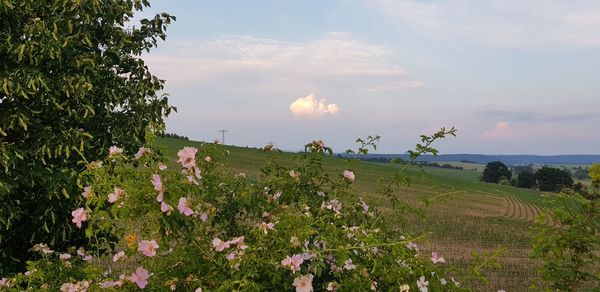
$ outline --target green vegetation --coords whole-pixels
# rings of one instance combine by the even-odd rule
[[[92,161],[105,154],[110,146],[115,144],[127,151],[134,151],[144,144],[148,131],[162,128],[163,118],[173,110],[167,103],[167,97],[157,95],[163,88],[163,81],[151,74],[141,57],[142,53],[156,46],[159,39],[165,39],[165,29],[174,18],[163,13],[129,28],[135,12],[150,5],[147,0],[109,1],[68,1],[4,0],[0,2],[0,115],[0,199],[3,203],[0,207],[0,273],[24,268],[27,250],[31,244],[41,242],[61,246],[82,241],[83,234],[72,227],[68,216],[78,190],[77,179],[86,161]]]
[[[487,164],[483,172],[482,177],[482,181],[490,183],[498,183],[504,180],[510,180],[512,173],[505,164],[499,161],[495,161]]]
[[[539,263],[530,258],[532,239],[529,229],[537,225],[536,221],[551,205],[545,200],[549,195],[530,189],[479,182],[480,172],[449,169],[411,166],[405,172],[410,181],[410,185],[402,188],[398,195],[400,200],[416,207],[430,202],[427,212],[428,216],[422,221],[417,215],[414,219],[391,221],[399,230],[418,230],[430,234],[424,242],[427,249],[437,251],[445,256],[446,260],[458,266],[461,273],[466,273],[474,260],[472,252],[491,253],[500,249],[504,249],[504,256],[500,260],[503,266],[502,270],[487,270],[491,283],[483,290],[504,289],[511,291],[525,290],[531,283],[538,284],[538,277],[534,267]],[[388,163],[363,162],[352,166],[357,175],[353,188],[352,196],[364,198],[368,203],[377,199],[378,187],[377,182],[380,178],[388,180],[401,165]],[[233,174],[244,173],[250,176],[260,176],[259,169],[271,154],[252,148],[221,146],[228,150],[230,154],[224,162],[226,169]],[[176,150],[186,146],[201,146],[200,142],[159,138],[154,142],[158,146],[164,148],[174,167]],[[322,161],[324,169],[332,175],[338,174],[345,168],[344,159],[332,157],[324,157]],[[282,153],[274,157],[276,162],[291,167],[298,155],[294,153]],[[396,212],[384,200],[381,210],[391,215]],[[549,217],[547,224],[552,225],[552,219]],[[448,198],[440,201],[439,198]]]
[[[568,171],[555,168],[547,167],[543,167],[534,174],[535,183],[537,188],[542,191],[558,192],[566,188],[571,188],[574,183],[570,173]]]

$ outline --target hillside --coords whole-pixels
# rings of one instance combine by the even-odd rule
[[[431,198],[446,194],[445,200],[431,205],[427,211],[428,217],[423,221],[410,217],[405,220],[396,220],[392,223],[402,231],[403,224],[410,224],[412,230],[416,229],[430,234],[426,241],[421,242],[427,249],[436,250],[456,265],[466,269],[472,258],[472,252],[489,252],[503,247],[506,252],[501,261],[504,266],[502,270],[491,272],[492,286],[485,288],[504,289],[509,291],[524,290],[535,278],[534,262],[528,257],[531,247],[529,229],[535,225],[534,221],[548,205],[544,200],[545,194],[532,190],[482,183],[477,180],[479,173],[475,171],[466,171],[425,167],[423,172],[415,167],[408,170],[408,175],[411,180],[411,186],[402,188],[397,195],[401,201],[418,206],[423,198]],[[363,162],[353,169],[358,176],[355,183],[356,195],[361,196],[371,203],[377,198],[377,179],[381,177],[390,177],[396,165],[381,163]],[[230,155],[224,165],[234,173],[243,172],[251,176],[258,176],[260,168],[269,154],[250,148],[224,146],[230,151]],[[174,163],[177,151],[185,146],[199,146],[200,142],[163,138],[159,138],[156,142],[158,146],[164,147]],[[325,168],[333,174],[340,173],[345,169],[344,159],[329,157],[324,160]],[[276,156],[279,162],[292,166],[297,153],[282,153]],[[378,207],[385,212],[393,212],[385,203]],[[547,224],[553,223],[548,220]]]

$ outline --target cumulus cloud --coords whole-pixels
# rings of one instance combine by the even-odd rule
[[[314,91],[326,89],[345,90],[359,90],[365,92],[400,90],[415,84],[422,85],[423,81],[411,80],[405,70],[391,60],[391,52],[385,47],[367,43],[357,39],[350,33],[330,32],[321,37],[300,42],[292,42],[283,40],[248,36],[225,36],[203,41],[181,42],[169,42],[167,48],[160,48],[144,58],[154,72],[168,81],[167,86],[177,86],[200,85],[242,90],[252,89],[262,91],[283,92]]]
[[[513,138],[517,137],[515,132],[512,128],[509,122],[505,121],[500,121],[495,124],[494,128],[489,130],[485,130],[483,134],[483,137],[487,139],[506,139]]]
[[[498,0],[482,1],[478,0],[442,1],[395,0],[368,0],[393,22],[404,27],[408,27],[419,33],[435,39],[448,39],[495,45],[517,46],[558,45],[581,47],[600,47],[600,2],[592,1],[532,0],[528,1],[514,0]]]
[[[316,117],[325,115],[330,114],[335,114],[339,112],[339,107],[335,104],[327,104],[325,98],[318,100],[314,94],[310,94],[304,97],[300,97],[290,104],[289,108],[292,113],[297,116],[306,117]]]

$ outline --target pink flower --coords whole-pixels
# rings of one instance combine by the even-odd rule
[[[184,148],[178,151],[177,155],[179,158],[178,163],[181,163],[184,168],[191,168],[195,166],[195,157],[198,150],[197,148],[193,147],[184,147]]]
[[[134,273],[132,273],[131,278],[131,282],[136,283],[139,288],[144,289],[148,283],[148,281],[149,275],[147,270],[141,267],[138,267]]]
[[[113,262],[117,262],[121,260],[126,258],[125,254],[122,250],[121,252],[119,252],[113,256]]]
[[[342,207],[342,203],[337,200],[338,199],[333,199],[327,204],[326,208],[331,210],[335,212],[336,214],[339,213]]]
[[[0,287],[9,287],[11,283],[10,279],[6,278],[1,278],[0,281]]]
[[[428,286],[429,282],[425,280],[425,278],[426,277],[422,276],[417,281],[417,286],[420,290],[422,292],[427,292],[428,290]]]
[[[90,186],[85,186],[84,188],[84,192],[82,192],[82,196],[85,198],[89,198],[91,196],[92,192],[92,187]]]
[[[281,261],[281,264],[285,267],[290,269],[294,274],[296,271],[300,271],[300,267],[304,260],[304,256],[300,254],[296,254],[291,256],[289,256],[285,258]]]
[[[431,260],[434,264],[439,263],[445,263],[445,259],[444,258],[439,256],[436,252],[432,252]]]
[[[112,157],[119,155],[123,153],[123,149],[113,145],[109,149],[109,156]]]
[[[120,188],[116,187],[114,187],[114,191],[108,195],[108,201],[109,203],[113,203],[117,201],[121,196],[124,191]]]
[[[262,222],[257,224],[257,227],[265,233],[263,234],[267,234],[268,232],[268,230],[274,230],[274,228],[275,224],[271,222],[271,223]]]
[[[149,240],[142,240],[138,245],[138,251],[142,252],[145,256],[152,257],[156,255],[156,251],[159,247],[155,240],[147,241]]]
[[[200,216],[200,220],[205,223],[208,219],[208,217],[207,213],[203,212]]]
[[[62,260],[64,260],[65,261],[70,259],[71,257],[71,255],[67,253],[63,253],[59,255],[59,259]]]
[[[158,165],[159,170],[163,171],[167,169],[167,165],[161,162],[159,162]]]
[[[144,147],[140,147],[138,151],[134,156],[134,159],[140,159],[143,155],[147,153],[151,153],[151,150],[147,148]]]
[[[238,249],[243,250],[244,250],[249,247],[246,245],[245,244],[244,240],[244,236],[239,236],[241,237],[237,237],[227,242],[229,244],[236,244]]]
[[[406,247],[409,249],[418,251],[419,249],[418,250],[418,245],[412,242],[410,242],[406,244]]]
[[[216,251],[220,252],[230,247],[231,242],[224,242],[220,239],[215,237],[212,241],[212,244]]]
[[[361,201],[361,205],[363,209],[364,214],[365,213],[368,213],[369,209],[369,205],[363,201]]]
[[[152,179],[151,181],[154,187],[154,190],[158,191],[157,200],[158,202],[162,202],[164,197],[164,193],[165,189],[162,183],[160,175],[156,174],[153,174]]]
[[[278,192],[273,195],[273,200],[278,200],[282,194],[281,192]]]
[[[87,215],[84,209],[85,208],[79,208],[77,209],[72,211],[71,213],[73,217],[72,222],[75,223],[78,228],[81,228],[82,226],[82,222],[84,222],[88,220]]]
[[[296,288],[296,292],[312,292],[313,290],[312,283],[313,277],[312,273],[308,275],[299,277],[294,279],[293,286],[297,287]]]
[[[178,208],[178,209],[182,215],[183,214],[186,216],[190,216],[195,213],[193,211],[188,205],[187,198],[183,197],[179,199]]]
[[[204,159],[205,161],[209,163],[212,162],[212,158],[210,156],[206,156]]]
[[[227,254],[225,258],[228,260],[230,260],[230,261],[235,259],[236,253],[234,252],[229,253],[228,256]]]
[[[161,203],[161,212],[169,214],[173,209],[170,205],[166,204],[163,200]]]
[[[344,263],[344,268],[347,270],[352,270],[356,268],[356,265],[354,265],[351,258],[347,259]]]
[[[154,187],[154,190],[157,191],[162,191],[163,189],[163,187],[160,175],[156,174],[154,174],[152,175],[152,179],[151,181]]]
[[[355,178],[355,175],[353,171],[349,170],[345,170],[343,173],[343,177],[346,181],[350,183],[354,182]]]
[[[118,287],[122,286],[123,282],[121,281],[103,281],[105,282],[101,282],[100,285],[101,288],[109,288]]]

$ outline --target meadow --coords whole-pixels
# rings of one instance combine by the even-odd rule
[[[401,201],[413,206],[422,206],[425,198],[440,198],[427,207],[426,218],[409,217],[405,220],[391,221],[395,228],[402,229],[409,224],[411,230],[417,230],[428,235],[424,241],[419,243],[422,249],[434,250],[443,255],[450,264],[458,268],[457,275],[465,274],[469,266],[473,263],[474,253],[483,254],[501,250],[503,254],[499,261],[503,268],[484,271],[490,282],[486,285],[465,280],[465,285],[472,285],[484,291],[495,291],[502,289],[509,291],[522,291],[533,285],[539,285],[536,273],[537,262],[529,258],[532,244],[531,228],[538,224],[537,219],[550,206],[546,199],[550,195],[533,190],[478,182],[479,172],[425,167],[421,169],[412,166],[406,171],[411,183],[395,194]],[[379,178],[391,177],[398,165],[382,163],[362,162],[352,166],[357,176],[352,195],[359,196],[371,204],[379,197],[377,193]],[[223,146],[231,153],[223,164],[232,174],[245,173],[249,176],[259,176],[261,168],[270,154],[251,148],[228,146]],[[200,142],[169,138],[158,138],[155,142],[156,146],[163,148],[170,159],[170,163],[175,165],[177,150],[185,146],[199,147]],[[335,157],[326,157],[323,161],[326,170],[332,174],[341,172],[346,166],[343,159]],[[276,160],[285,165],[294,166],[296,153],[281,153],[276,155]],[[376,206],[385,212],[393,212],[387,201],[382,201]],[[545,219],[544,224],[554,224],[551,219]]]

